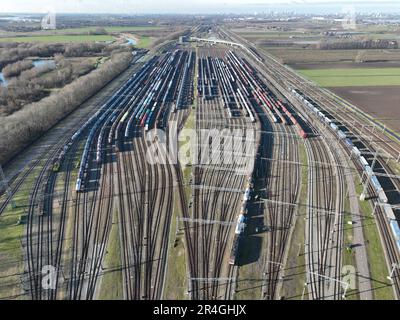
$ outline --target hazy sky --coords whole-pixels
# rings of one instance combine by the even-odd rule
[[[345,7],[351,3],[355,3],[355,8],[361,11],[370,10],[378,10],[383,8],[383,11],[391,10],[400,8],[400,1],[352,0],[354,1],[322,0],[216,0],[105,0],[101,1],[97,0],[0,0],[0,12],[15,12],[38,13],[52,11],[70,13],[216,13],[267,12],[274,10],[313,11],[337,11],[341,12],[341,8]]]

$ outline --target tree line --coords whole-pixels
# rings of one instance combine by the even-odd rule
[[[107,44],[103,43],[66,43],[68,44],[60,43],[49,44],[45,43],[20,43],[13,42],[9,43],[0,43],[0,70],[9,64],[25,59],[28,57],[51,57],[57,54],[62,54],[67,57],[71,57],[92,56],[97,54],[100,55],[104,53],[110,52]]]
[[[398,49],[398,42],[394,40],[384,40],[380,39],[378,40],[344,40],[334,41],[330,40],[326,41],[322,41],[317,44],[317,49],[326,50],[352,50],[375,49]]]
[[[3,68],[2,72],[4,76],[4,77],[8,78],[18,76],[23,71],[30,69],[34,67],[33,62],[30,60],[23,60],[13,63],[9,64],[5,67]]]
[[[9,64],[2,70],[6,78],[8,83],[7,87],[0,87],[0,115],[7,116],[19,110],[26,104],[37,101],[49,95],[52,89],[62,88],[67,84],[95,69],[98,63],[96,59],[104,58],[119,52],[126,52],[129,48],[113,45],[108,46],[104,44],[92,43],[74,43],[65,45],[61,53],[57,53],[53,56],[54,62],[38,67],[33,68],[32,61],[25,59]],[[55,47],[46,53],[52,53],[59,50]],[[74,57],[79,57],[79,59],[74,59]]]
[[[87,74],[64,86],[62,90],[57,91],[38,101],[26,105],[21,109],[8,116],[0,116],[0,163],[4,163],[9,160],[33,141],[48,130],[63,118],[74,110],[86,100],[97,92],[120,73],[127,69],[132,58],[131,52],[119,52],[111,55],[110,59],[95,70]]]

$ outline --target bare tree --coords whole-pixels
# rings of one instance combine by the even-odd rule
[[[4,163],[9,160],[19,152],[23,148],[39,137],[63,118],[74,110],[87,99],[96,93],[109,82],[127,68],[132,58],[130,53],[126,52],[112,55],[111,58],[97,69],[90,73],[77,79],[60,90],[37,102],[25,106],[20,110],[9,116],[0,116],[0,157],[0,163]]]
[[[10,64],[3,68],[2,73],[3,71],[3,74],[6,78],[18,76],[21,72],[30,69],[34,67],[34,66],[31,60],[22,60],[14,63]]]

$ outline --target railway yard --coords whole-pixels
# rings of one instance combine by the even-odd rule
[[[199,25],[190,29],[185,41],[169,41],[151,50],[135,55],[128,69],[83,106],[64,119],[31,147],[3,168],[9,188],[4,188],[0,200],[0,231],[8,232],[0,245],[0,299],[69,300],[121,299],[128,300],[155,300],[179,297],[183,299],[206,300],[257,299],[363,300],[400,298],[400,246],[399,179],[400,143],[398,137],[368,115],[326,89],[317,86],[235,31],[222,25]]]

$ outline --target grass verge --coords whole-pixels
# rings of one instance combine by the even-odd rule
[[[13,200],[16,206],[12,208],[10,203],[0,217],[0,299],[24,299],[24,293],[21,283],[22,277],[24,270],[24,255],[22,247],[22,241],[25,231],[26,223],[19,223],[20,219],[28,215],[30,193],[32,189],[37,176],[43,168],[39,165],[28,175],[18,192],[14,195]],[[28,288],[27,282],[24,288]],[[21,171],[21,175],[25,174]]]
[[[366,246],[370,270],[371,282],[373,290],[373,293],[375,300],[393,300],[394,296],[390,281],[386,280],[388,273],[385,256],[375,219],[372,215],[372,209],[370,203],[367,201],[359,201],[361,213],[364,218],[363,229],[364,227],[364,237],[366,240]],[[357,194],[361,194],[363,188],[361,183],[359,177],[355,177],[355,179]]]
[[[343,261],[342,266],[356,266],[355,251],[351,250],[347,245],[353,243],[354,235],[353,226],[347,223],[352,221],[352,216],[350,206],[350,200],[348,197],[345,200],[344,215],[343,225],[344,231],[344,244],[343,257]],[[351,289],[347,290],[346,295],[346,300],[359,300],[359,289],[357,288],[355,289]]]
[[[142,49],[149,48],[151,46],[152,42],[153,42],[151,37],[149,37],[143,36],[145,37],[140,37],[138,43],[135,47],[140,48],[144,48]]]
[[[306,264],[304,252],[305,234],[305,227],[307,211],[306,206],[301,206],[299,209],[290,246],[286,270],[285,271],[285,280],[282,287],[282,295],[285,299],[296,300],[301,300],[306,281]],[[304,144],[299,144],[299,159],[302,164],[301,169],[301,180],[300,199],[307,199],[308,195],[308,160],[306,150]],[[303,299],[307,300],[308,296],[304,295]]]
[[[178,229],[177,218],[182,216],[181,204],[176,192],[174,195],[174,204],[173,213],[169,237],[169,247],[168,264],[164,295],[164,299],[184,300],[188,298],[186,291],[188,287],[187,278],[187,270],[185,234]],[[192,166],[182,166],[184,190],[187,201],[191,201],[192,191],[189,181],[192,176]],[[195,110],[190,110],[190,113],[182,130],[189,129],[195,129]],[[197,91],[195,78],[197,80],[197,65],[196,63],[195,76],[193,79],[195,88],[194,91],[195,95],[193,109],[196,109],[197,105]],[[186,142],[179,142],[178,148],[181,149]]]
[[[185,252],[184,232],[177,230],[178,225],[176,222],[178,217],[182,216],[179,200],[176,192],[174,195],[174,206],[169,237],[169,245],[168,266],[165,286],[165,290],[163,299],[172,300],[185,300],[189,297],[186,295],[187,285],[186,259]]]
[[[121,268],[122,263],[121,256],[121,248],[119,232],[119,221],[118,212],[114,210],[112,223],[106,254],[104,260],[105,269],[101,284],[101,288],[100,293],[98,298],[101,300],[123,300],[123,276]]]

